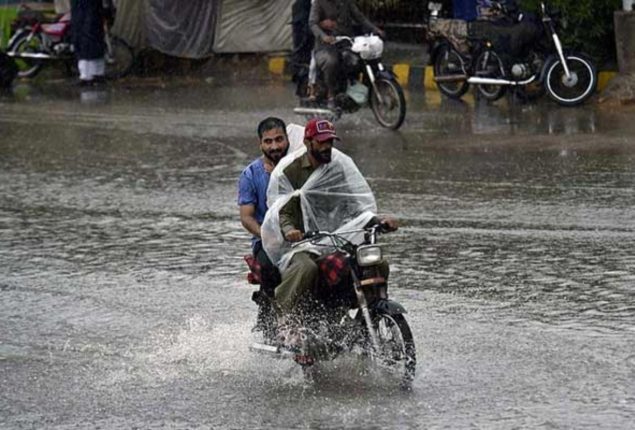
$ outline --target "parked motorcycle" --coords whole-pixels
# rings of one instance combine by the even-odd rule
[[[53,22],[43,21],[39,15],[30,15],[26,18],[22,17],[15,31],[8,43],[7,54],[15,59],[19,69],[18,76],[28,78],[36,76],[43,67],[50,61],[59,61],[64,62],[68,70],[73,70],[76,62],[73,46],[71,42],[71,17],[70,12],[57,17]],[[134,55],[131,47],[122,39],[111,34],[107,25],[104,25],[106,50],[105,56],[106,78],[113,79],[123,77],[131,71],[134,60]]]
[[[498,57],[498,60],[486,62],[476,60],[476,67],[473,73],[460,55],[454,54],[451,46],[447,47],[443,55],[435,55],[435,80],[440,87],[460,88],[454,97],[461,97],[469,84],[479,85],[479,91],[485,97],[493,101],[501,96],[497,89],[506,87],[517,88],[525,88],[538,83],[542,85],[551,99],[562,106],[575,106],[584,102],[594,93],[597,83],[597,71],[591,60],[584,54],[564,49],[557,32],[557,21],[547,8],[544,2],[540,2],[540,19],[543,29],[530,44],[530,48],[519,57],[504,54],[501,48],[490,42],[481,56]],[[519,20],[524,19],[521,14]]]
[[[381,223],[368,228],[337,233],[317,232],[305,234],[305,239],[293,245],[299,246],[308,243],[335,251],[322,258],[334,258],[343,263],[343,272],[347,275],[337,286],[326,286],[323,275],[314,295],[320,309],[313,308],[312,318],[306,317],[301,328],[302,344],[299,350],[287,349],[275,341],[275,319],[269,298],[265,295],[256,293],[254,297],[260,308],[258,324],[263,332],[263,340],[252,344],[250,350],[280,358],[293,360],[302,366],[305,375],[311,378],[317,363],[333,359],[342,354],[351,353],[367,358],[371,363],[395,376],[407,388],[414,378],[416,365],[415,346],[411,330],[404,316],[406,310],[398,303],[388,298],[386,280],[380,276],[377,265],[382,261],[382,253],[377,241],[378,235],[386,231]],[[363,244],[355,245],[343,236],[352,234],[364,234]]]
[[[406,113],[406,103],[403,90],[392,72],[386,69],[381,61],[383,50],[383,42],[377,35],[366,35],[352,38],[345,36],[336,36],[336,45],[343,50],[342,63],[347,84],[346,91],[338,95],[335,100],[336,108],[331,110],[327,106],[327,90],[319,74],[315,72],[315,65],[313,60],[310,75],[317,75],[310,94],[300,97],[300,106],[294,109],[294,113],[311,117],[319,116],[334,120],[339,118],[342,113],[352,113],[369,104],[376,119],[381,126],[392,129],[398,129],[403,123]]]
[[[435,78],[439,77],[460,75],[479,76],[489,76],[497,71],[505,73],[502,59],[491,47],[491,42],[485,38],[469,37],[468,22],[461,20],[440,18],[442,3],[430,2],[427,7],[430,11],[426,27],[427,40],[432,43],[431,54],[434,74]],[[459,99],[470,89],[467,80],[452,80],[434,79],[440,92],[449,97]],[[505,87],[478,86],[478,90],[490,100],[495,100],[503,96],[505,92]]]

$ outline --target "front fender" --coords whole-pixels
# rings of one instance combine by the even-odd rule
[[[404,307],[400,304],[398,302],[387,299],[380,299],[373,306],[374,310],[381,314],[395,315],[399,315],[407,313]]]
[[[397,80],[396,76],[392,70],[385,69],[380,71],[378,69],[376,78],[382,78],[384,79],[396,81]]]
[[[549,69],[554,62],[559,61],[559,56],[556,54],[550,54],[545,60],[542,67],[539,77],[539,82],[543,83],[544,81],[547,70]]]

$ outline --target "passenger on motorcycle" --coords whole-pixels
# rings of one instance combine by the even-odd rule
[[[329,249],[305,243],[297,247],[292,247],[292,243],[302,240],[305,233],[311,231],[343,232],[361,228],[371,223],[384,222],[388,230],[397,230],[397,222],[390,218],[381,220],[376,217],[376,205],[372,191],[352,160],[347,156],[333,147],[334,142],[339,139],[331,122],[320,119],[312,119],[306,125],[304,135],[305,151],[298,151],[283,160],[273,172],[268,192],[270,207],[261,230],[263,245],[268,255],[281,271],[283,281],[276,287],[274,303],[278,317],[278,341],[288,348],[298,348],[299,332],[303,320],[311,316],[318,305],[311,298],[319,273],[317,259]],[[389,269],[385,261],[380,268],[381,276],[387,280]]]
[[[313,0],[309,17],[309,25],[315,37],[314,57],[317,68],[321,71],[324,82],[327,88],[327,106],[331,109],[335,108],[335,95],[346,90],[342,77],[342,54],[335,44],[335,36],[355,36],[354,26],[358,25],[366,33],[374,33],[383,38],[385,33],[373,24],[359,9],[353,0]]]
[[[260,292],[272,297],[274,289],[280,280],[279,272],[266,255],[262,246],[261,235],[261,226],[267,210],[266,194],[271,172],[282,158],[286,155],[289,148],[289,142],[285,123],[280,118],[268,117],[259,123],[257,130],[261,155],[250,163],[241,173],[238,185],[238,202],[241,222],[244,228],[253,235],[251,242],[252,246],[253,259],[249,260],[250,266],[259,266],[260,284]],[[263,315],[259,315],[255,329],[263,329]]]

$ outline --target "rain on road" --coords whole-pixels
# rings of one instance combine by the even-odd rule
[[[292,87],[279,82],[222,83],[177,80],[167,83],[151,81],[84,91],[59,83],[18,87],[15,97],[0,97],[0,412],[3,428],[500,428],[630,428],[635,417],[635,130],[632,111],[612,112],[590,104],[574,110],[543,102],[533,105],[458,103],[413,91],[408,93],[408,118],[399,133],[380,129],[369,110],[342,118],[337,124],[342,150],[352,156],[375,190],[380,210],[400,218],[403,228],[383,241],[391,266],[391,295],[406,306],[418,351],[418,368],[413,390],[405,393],[372,374],[360,375],[356,363],[342,359],[328,365],[315,385],[307,386],[295,364],[272,360],[247,351],[255,312],[241,256],[248,252],[248,237],[237,220],[236,183],[239,172],[257,153],[255,125],[268,114],[302,124],[293,113]]]

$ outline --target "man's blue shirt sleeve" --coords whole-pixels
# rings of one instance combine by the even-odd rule
[[[238,205],[248,205],[250,204],[255,206],[257,203],[257,193],[255,188],[254,183],[252,172],[250,169],[245,169],[241,174],[239,179],[238,190]]]

